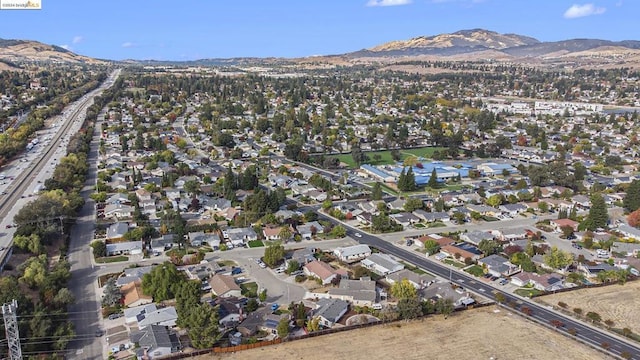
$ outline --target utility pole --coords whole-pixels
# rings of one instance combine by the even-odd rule
[[[15,299],[10,303],[2,305],[2,313],[4,321],[6,336],[8,344],[9,352],[9,360],[22,360],[22,356],[20,344],[19,332],[17,320],[17,302]]]

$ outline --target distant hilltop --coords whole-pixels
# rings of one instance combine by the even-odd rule
[[[235,66],[239,65],[272,66],[309,63],[318,64],[322,62],[347,66],[365,62],[385,62],[389,63],[414,60],[479,61],[503,61],[536,65],[552,65],[576,67],[631,67],[640,68],[640,41],[635,40],[615,41],[592,39],[573,39],[551,42],[543,42],[532,37],[511,33],[503,34],[483,29],[460,30],[454,33],[415,37],[407,40],[396,40],[369,48],[344,54],[325,56],[312,56],[294,59],[280,58],[256,58],[204,59],[189,61],[125,60],[122,64],[189,66]],[[62,47],[28,40],[8,40],[0,39],[0,70],[15,63],[26,61],[97,64],[110,62],[76,54]]]
[[[518,61],[518,59],[560,60],[593,59],[599,58],[603,61],[614,59],[621,61],[628,59],[635,61],[640,61],[640,41],[630,40],[616,42],[607,40],[591,39],[574,39],[551,42],[542,42],[532,37],[514,34],[503,34],[483,29],[461,30],[450,34],[417,37],[407,40],[397,40],[344,55],[353,58],[361,58],[374,57],[379,58],[425,56],[448,58],[460,60],[489,59]]]

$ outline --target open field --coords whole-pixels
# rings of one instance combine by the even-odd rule
[[[618,284],[590,289],[586,288],[568,292],[543,296],[536,299],[551,305],[556,305],[560,300],[568,305],[567,309],[581,308],[584,315],[588,312],[595,312],[601,315],[602,321],[610,320],[614,321],[613,327],[618,328],[630,328],[635,334],[640,333],[640,298],[638,295],[640,292],[640,281],[633,281],[620,286]]]
[[[228,354],[210,355],[195,357],[195,359],[222,359],[226,360],[257,359],[347,359],[351,360],[366,359],[491,359],[535,359],[539,360],[574,359],[608,359],[605,355],[575,341],[503,310],[496,312],[497,307],[488,307],[455,314],[447,319],[437,316],[420,321],[379,326],[339,333]]]
[[[446,148],[438,147],[425,147],[421,148],[399,149],[402,159],[414,155],[418,157],[431,158],[434,152],[446,150]],[[388,165],[394,163],[390,150],[383,150],[381,151],[377,151],[365,152],[369,159],[368,163],[372,165]],[[347,164],[351,168],[357,167],[350,153],[349,154],[333,155],[332,157],[338,158],[340,162]],[[380,159],[376,161],[373,156],[376,154],[380,155]]]

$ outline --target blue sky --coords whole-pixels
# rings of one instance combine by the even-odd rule
[[[640,31],[636,30],[640,4],[639,0],[602,0],[585,2],[557,0],[187,0],[167,1],[113,0],[109,1],[83,0],[42,0],[42,10],[0,10],[0,38],[35,40],[68,48],[77,53],[98,58],[118,60],[127,59],[190,60],[201,58],[258,57],[295,57],[344,53],[374,46],[392,40],[401,40],[423,35],[427,36],[467,29],[482,28],[503,33],[515,33],[534,37],[545,42],[575,38],[597,38],[611,40],[640,40]]]

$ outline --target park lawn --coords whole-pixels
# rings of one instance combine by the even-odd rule
[[[447,148],[441,147],[422,147],[424,148],[400,149],[401,158],[403,161],[406,157],[415,156],[423,158],[432,158],[433,153],[436,151],[442,151],[447,150]],[[391,150],[382,150],[380,151],[369,151],[365,152],[369,159],[368,164],[373,165],[390,165],[395,163],[391,155]],[[331,157],[337,158],[341,162],[347,164],[350,168],[354,169],[356,168],[356,164],[351,154],[346,154],[334,155]],[[376,154],[380,155],[380,160],[376,161],[373,156]]]
[[[96,259],[96,262],[99,263],[111,263],[124,261],[128,261],[129,258],[126,256],[113,256],[109,257],[104,257]]]
[[[403,159],[408,156],[414,155],[415,156],[425,158],[432,158],[434,152],[437,151],[441,152],[447,150],[447,148],[443,147],[425,147],[421,148],[417,148],[407,149],[400,150],[402,155],[403,155]]]
[[[249,248],[253,248],[262,247],[264,246],[264,243],[260,240],[255,240],[253,241],[249,241],[248,244]]]

